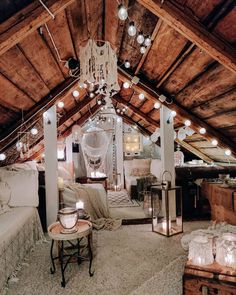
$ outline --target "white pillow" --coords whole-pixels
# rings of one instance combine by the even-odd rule
[[[10,211],[10,206],[9,208],[8,203],[9,201],[11,196],[11,192],[10,188],[8,184],[4,182],[0,182],[0,214],[2,214],[6,212]]]
[[[151,159],[133,159],[133,168],[136,167],[134,168],[138,167],[137,168],[143,167],[151,169],[150,168]]]
[[[38,199],[38,172],[33,170],[21,170],[17,171],[0,171],[0,180],[7,183],[9,186],[11,190],[11,197],[9,202],[9,206],[16,207],[24,206],[37,207],[39,202]]]

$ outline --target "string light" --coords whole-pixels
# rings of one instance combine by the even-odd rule
[[[124,64],[125,66],[125,68],[130,68],[130,63],[127,59]]]
[[[96,95],[92,92],[89,94],[90,98],[94,98],[95,96]]]
[[[200,128],[199,130],[200,134],[205,134],[206,133],[206,129],[204,128]]]
[[[145,95],[142,93],[139,94],[139,99],[142,100],[145,98]]]
[[[79,91],[75,90],[72,92],[73,97],[75,97],[75,98],[79,96]]]
[[[185,126],[188,127],[191,125],[191,121],[190,120],[186,120],[184,123]]]
[[[159,102],[155,102],[154,104],[154,108],[157,109],[158,109],[162,106],[161,105]]]
[[[35,128],[30,129],[32,130],[30,131],[33,136],[37,135],[38,133],[38,129],[34,127]]]
[[[60,101],[59,101],[57,105],[59,108],[64,108],[64,102]]]
[[[140,49],[140,53],[144,54],[146,51],[146,47],[145,46],[141,46]]]
[[[148,37],[146,37],[144,41],[144,45],[148,47],[149,46],[151,45],[151,39],[148,35]]]
[[[137,37],[137,41],[140,45],[141,44],[144,42],[144,37],[142,33],[140,32]]]
[[[135,36],[137,31],[133,21],[131,22],[130,23],[128,28],[128,32],[129,36],[133,37],[134,36]]]
[[[214,138],[211,142],[213,146],[217,146],[218,145],[218,141],[215,139]]]
[[[225,155],[228,156],[232,155],[231,154],[231,150],[230,149],[226,149],[225,151]]]
[[[130,86],[129,82],[124,82],[123,87],[126,89],[128,89]]]
[[[3,153],[1,153],[0,156],[0,161],[4,161],[6,159],[6,155]]]
[[[124,21],[125,20],[127,19],[128,15],[128,13],[126,7],[121,4],[118,6],[118,15],[119,19]]]
[[[171,116],[174,117],[177,115],[176,111],[172,110],[174,111],[171,111]]]

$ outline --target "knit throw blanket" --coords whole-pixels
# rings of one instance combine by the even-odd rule
[[[98,230],[103,229],[110,230],[114,230],[118,229],[121,225],[122,221],[121,219],[112,219],[110,216],[109,210],[107,206],[102,202],[100,197],[99,194],[96,189],[90,188],[77,183],[75,183],[67,185],[67,188],[73,191],[75,196],[75,203],[79,200],[80,200],[84,202],[84,208],[86,212],[90,215],[92,224],[94,228]]]

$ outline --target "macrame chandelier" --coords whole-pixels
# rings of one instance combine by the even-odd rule
[[[103,46],[98,46],[94,40],[90,39],[87,43],[85,47],[80,47],[80,53],[79,57],[80,61],[80,83],[81,87],[88,88],[89,92],[94,90],[98,94],[103,94],[107,99],[113,95],[118,92],[120,88],[118,83],[117,68],[117,57],[115,52],[112,48],[109,42],[104,42]]]

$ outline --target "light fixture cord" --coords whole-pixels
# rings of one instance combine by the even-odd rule
[[[45,4],[42,0],[38,0],[40,3],[49,14],[54,20],[55,18],[55,16]]]

